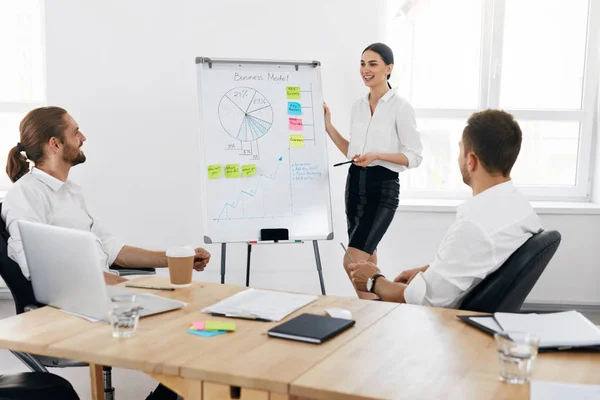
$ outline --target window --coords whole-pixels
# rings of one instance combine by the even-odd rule
[[[8,189],[10,181],[4,172],[8,151],[15,146],[19,139],[19,124],[21,120],[29,110],[41,106],[45,103],[45,82],[42,23],[42,15],[41,0],[20,0],[18,1],[0,1],[0,171],[0,191]]]
[[[392,81],[415,108],[424,148],[424,160],[420,167],[401,175],[404,195],[410,197],[457,198],[469,196],[470,191],[463,183],[457,164],[458,143],[467,119],[473,112],[489,108],[501,108],[514,115],[524,132],[521,152],[512,172],[513,180],[531,200],[589,200],[590,191],[592,142],[600,66],[598,50],[600,46],[600,4],[593,0],[388,0],[387,41],[395,52],[395,64]]]

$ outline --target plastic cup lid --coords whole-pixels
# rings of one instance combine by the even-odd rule
[[[195,255],[195,251],[193,247],[188,245],[188,246],[173,247],[168,249],[166,252],[166,256],[168,257],[181,258],[186,257],[190,257]]]

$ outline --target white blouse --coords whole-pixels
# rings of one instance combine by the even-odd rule
[[[408,168],[414,168],[419,166],[422,160],[422,145],[416,125],[416,120],[414,110],[408,101],[397,94],[397,88],[392,88],[379,101],[372,116],[369,103],[369,95],[356,101],[353,106],[351,120],[350,142],[347,156],[348,160],[356,154],[362,154],[370,152],[389,153],[401,153],[405,155],[409,162]],[[380,165],[396,172],[404,171],[407,167],[386,161],[376,160],[368,166]]]

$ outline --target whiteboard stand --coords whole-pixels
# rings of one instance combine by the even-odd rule
[[[195,57],[198,89],[198,146],[201,163],[202,217],[205,234],[204,243],[221,243],[221,283],[225,283],[227,243],[247,243],[246,285],[249,286],[252,245],[271,243],[298,243],[312,241],[321,290],[325,294],[320,255],[317,240],[333,240],[333,221],[331,203],[329,167],[327,147],[328,142],[322,110],[323,100],[321,77],[321,65],[319,61],[225,59],[205,57]],[[287,231],[285,236],[280,236],[281,231]]]
[[[268,244],[283,244],[304,243],[304,241],[298,240],[292,241],[267,241],[265,242],[255,241],[247,243],[247,254],[246,277],[245,286],[249,288],[250,280],[251,252],[253,245]],[[322,265],[320,257],[320,253],[317,240],[312,240],[313,248],[320,285],[322,295],[326,295],[326,291],[322,271]],[[221,243],[221,284],[225,284],[226,262],[226,243]]]

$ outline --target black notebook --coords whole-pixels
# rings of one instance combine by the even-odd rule
[[[268,331],[268,336],[312,343],[320,344],[346,330],[355,324],[354,320],[343,319],[320,315],[306,313],[298,316],[282,324],[275,327]]]

